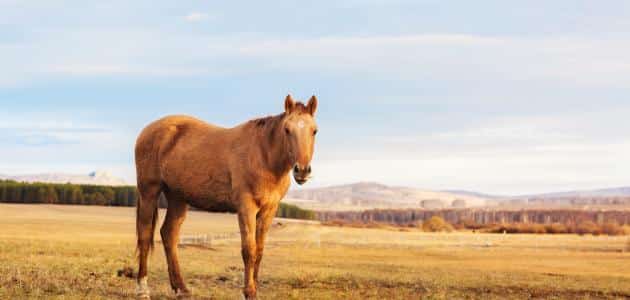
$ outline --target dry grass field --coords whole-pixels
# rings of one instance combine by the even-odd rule
[[[452,233],[435,234],[410,231],[329,227],[281,220],[271,231],[264,262],[259,298],[266,299],[623,299],[630,298],[630,253],[626,252],[628,237],[602,237],[563,235],[519,235]],[[118,270],[128,267],[136,268],[134,257],[134,209],[130,208],[0,204],[0,299],[128,299],[134,297],[134,280],[118,275]],[[210,247],[183,247],[180,251],[183,273],[197,299],[239,299],[242,267],[236,220],[233,215],[191,212],[184,226],[184,234],[207,234],[218,237]],[[150,260],[150,285],[155,299],[172,299],[161,244],[156,243],[156,250]]]

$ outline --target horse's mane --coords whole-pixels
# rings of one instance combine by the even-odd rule
[[[263,128],[268,126],[284,118],[285,113],[281,113],[283,114],[272,116],[268,116],[260,118],[253,119],[249,122],[252,123],[258,128]]]
[[[286,115],[286,113],[282,113],[274,116],[269,116],[253,119],[249,121],[257,128],[265,129],[271,127],[275,128],[275,127]],[[307,108],[302,102],[296,102],[294,110],[299,113],[307,113]]]

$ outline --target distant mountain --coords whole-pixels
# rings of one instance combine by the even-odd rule
[[[630,204],[630,187],[621,187],[617,188],[613,188],[590,190],[583,190],[563,192],[548,193],[516,196],[496,200],[495,204],[502,207],[523,208],[533,207],[545,209],[548,208],[571,207],[575,208],[598,207],[602,208],[609,207],[628,207]]]
[[[619,187],[615,188],[611,188],[590,190],[580,190],[561,192],[557,192],[537,194],[533,194],[514,196],[506,196],[492,195],[483,193],[461,190],[446,190],[445,192],[457,195],[464,195],[487,199],[499,200],[522,199],[534,199],[538,198],[542,199],[563,198],[591,198],[614,197],[630,197],[630,187]]]
[[[516,196],[501,196],[461,190],[434,191],[403,187],[389,186],[372,182],[360,182],[358,183],[319,188],[290,191],[285,201],[308,209],[332,211],[352,210],[383,209],[423,208],[428,209],[477,207],[512,207],[516,208],[531,207],[541,208],[564,207],[582,207],[586,205],[594,205],[603,206],[612,205],[617,206],[630,204],[630,187],[623,187],[604,189],[576,191]],[[620,197],[626,197],[626,199],[614,199]]]
[[[573,198],[596,197],[630,197],[630,187],[617,187],[615,188],[611,188],[591,190],[582,190],[563,192],[550,193],[540,194],[528,195],[513,197],[511,198]]]
[[[457,194],[447,192],[424,190],[406,187],[395,187],[372,182],[358,182],[360,183],[319,188],[291,191],[285,201],[306,208],[320,210],[361,210],[379,208],[425,208],[429,209],[459,207],[474,207],[485,206],[488,198],[461,193]]]
[[[14,180],[20,182],[26,182],[30,183],[34,182],[51,183],[59,183],[63,184],[67,183],[96,185],[119,186],[130,185],[125,180],[118,178],[107,172],[101,171],[97,171],[84,175],[69,174],[57,173],[51,173],[27,175],[15,175],[17,176],[0,175],[0,179],[7,180]]]
[[[492,195],[478,192],[462,190],[446,190],[442,192],[444,192],[452,194],[459,195],[469,196],[487,199],[501,199],[508,198],[510,197],[497,195]]]

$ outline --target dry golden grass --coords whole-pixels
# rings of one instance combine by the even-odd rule
[[[629,245],[626,237],[601,237],[566,235],[509,235],[495,234],[402,232],[393,230],[334,227],[283,221],[283,226],[275,226],[270,235],[265,257],[259,295],[261,299],[479,299],[624,299],[630,296],[630,254],[622,251]],[[125,267],[137,268],[134,259],[134,210],[130,208],[18,205],[0,204],[0,299],[48,298],[53,299],[110,299],[133,298],[134,280],[118,276],[117,271]],[[238,237],[216,242],[210,249],[184,246],[180,251],[183,273],[197,299],[237,299],[240,295],[242,265]],[[236,218],[232,215],[191,212],[184,226],[184,234],[212,234],[237,232]],[[158,243],[150,261],[150,283],[155,299],[171,298],[162,246]]]

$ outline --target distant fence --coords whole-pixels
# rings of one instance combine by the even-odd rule
[[[207,234],[186,235],[180,236],[179,245],[198,245],[210,247],[212,246],[214,242],[220,241],[229,240],[240,238],[240,233],[231,232],[229,233]]]
[[[211,246],[212,242],[212,239],[208,237],[210,236],[203,234],[205,235],[189,235],[180,237],[179,244],[182,245],[198,245]]]

